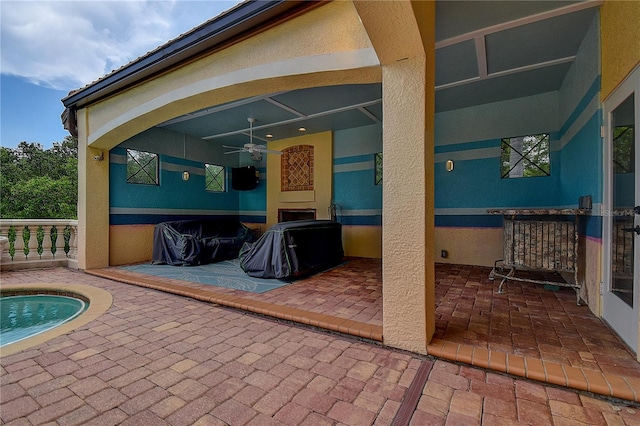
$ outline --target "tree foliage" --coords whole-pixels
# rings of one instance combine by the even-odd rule
[[[507,138],[502,139],[501,148],[501,174],[502,178],[534,177],[550,175],[550,146],[548,134],[540,134],[527,136]]]
[[[613,131],[613,163],[614,173],[618,174],[633,173],[634,171],[634,130],[635,130],[633,126],[616,126]]]
[[[77,218],[77,190],[78,186],[77,167],[77,140],[68,135],[62,142],[54,143],[52,148],[45,150],[41,144],[35,143],[21,142],[15,149],[0,147],[0,216],[4,218],[27,219],[46,219],[55,218],[72,219]]]
[[[131,149],[127,149],[127,183],[137,184],[154,185],[158,185],[158,155],[154,153],[139,151]]]

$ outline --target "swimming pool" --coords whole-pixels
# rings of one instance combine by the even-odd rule
[[[12,344],[55,328],[79,316],[87,309],[88,305],[85,301],[74,297],[46,294],[32,294],[28,295],[5,296],[0,298],[0,347]]]

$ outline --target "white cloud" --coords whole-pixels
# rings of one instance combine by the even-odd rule
[[[1,0],[0,5],[1,37],[1,73],[23,77],[38,85],[67,91],[81,87],[116,69],[207,20],[234,6],[239,1],[144,1],[140,0],[118,1],[56,1],[25,1]]]

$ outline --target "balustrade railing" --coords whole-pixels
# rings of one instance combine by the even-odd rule
[[[1,219],[0,224],[0,244],[1,250],[0,267],[4,270],[58,266],[65,266],[77,268],[77,220],[59,219]]]

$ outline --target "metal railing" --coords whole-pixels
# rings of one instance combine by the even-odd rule
[[[77,220],[59,219],[1,219],[0,224],[0,245],[1,249],[0,264],[0,269],[7,270],[61,266],[77,268],[77,230],[78,224]]]

